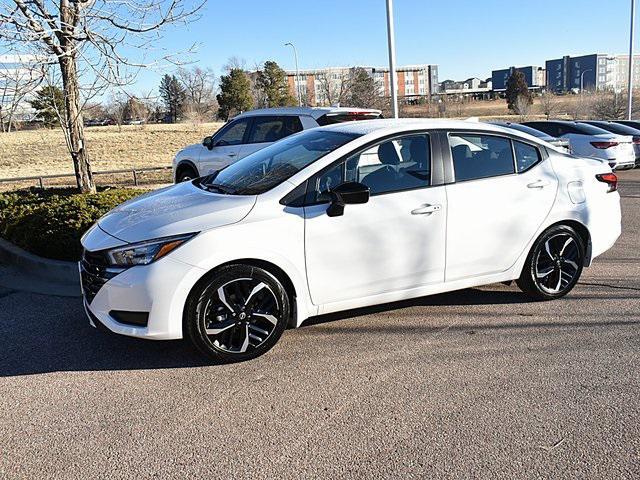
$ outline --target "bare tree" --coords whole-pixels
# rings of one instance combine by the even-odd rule
[[[540,97],[540,103],[542,112],[546,117],[547,121],[553,116],[554,116],[558,113],[560,105],[557,95],[556,95],[549,91],[545,91]]]
[[[199,11],[205,0],[199,0],[194,3],[187,0],[141,0],[136,2],[128,0],[0,0],[0,46],[18,48],[47,58],[46,62],[58,67],[64,92],[66,114],[63,129],[68,149],[72,158],[78,187],[81,192],[96,192],[92,175],[83,127],[82,106],[89,95],[83,94],[83,87],[89,87],[94,91],[108,86],[130,84],[140,68],[158,64],[147,59],[160,31],[170,25],[185,21]],[[176,62],[173,56],[160,54],[160,60]]]
[[[216,106],[215,93],[216,77],[211,69],[203,69],[197,66],[189,69],[185,68],[178,70],[178,78],[186,90],[186,108],[188,117],[197,117],[199,124],[203,121],[217,110]]]
[[[126,117],[127,104],[129,96],[124,91],[119,91],[112,95],[107,105],[107,111],[110,119],[114,121],[118,127],[118,131],[120,132],[125,121]]]
[[[586,92],[581,92],[580,94],[573,97],[568,97],[565,106],[568,113],[573,120],[583,120],[590,116],[593,102],[593,95]]]
[[[530,113],[532,107],[531,98],[524,95],[518,95],[515,100],[513,105],[513,109],[514,113],[518,115],[521,122],[526,120]]]
[[[315,100],[319,104],[336,105],[345,103],[350,95],[352,76],[349,71],[339,70],[335,70],[321,73],[316,76],[316,81],[318,85],[319,98]]]
[[[10,132],[14,127],[16,116],[20,114],[25,104],[25,97],[37,89],[43,81],[45,73],[44,68],[40,63],[36,57],[21,55],[6,55],[3,59],[6,63],[11,65],[0,69],[0,130],[3,132]]]
[[[591,116],[598,120],[619,120],[625,118],[625,115],[627,106],[625,100],[626,96],[612,91],[595,93],[591,106]]]

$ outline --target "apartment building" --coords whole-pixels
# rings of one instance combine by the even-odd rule
[[[0,123],[8,122],[10,117],[13,122],[34,120],[35,114],[28,101],[33,98],[34,90],[42,83],[44,72],[38,68],[38,58],[32,55],[0,55]]]
[[[546,80],[545,69],[537,66],[527,66],[523,67],[511,67],[492,71],[492,87],[493,91],[498,92],[505,91],[507,87],[507,82],[515,70],[519,71],[523,73],[528,86],[530,90],[538,90],[542,88],[546,85]]]
[[[362,68],[373,78],[381,97],[387,97],[391,96],[389,68],[365,66],[363,67],[329,67],[321,69],[305,70],[300,70],[297,77],[295,71],[287,71],[288,83],[293,96],[299,90],[305,104],[311,106],[325,106],[340,103],[348,87],[348,83],[356,68]],[[428,64],[403,66],[396,69],[399,101],[411,103],[424,98],[429,98],[438,92],[438,66]]]
[[[571,91],[590,90],[611,90],[619,92],[626,90],[628,83],[628,55],[622,54],[611,55],[594,53],[586,55],[574,56],[564,56],[560,58],[546,61],[548,90],[560,93]],[[640,78],[640,55],[634,55],[633,79],[635,84],[639,86]]]

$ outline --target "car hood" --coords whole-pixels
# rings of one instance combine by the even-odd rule
[[[176,154],[176,158],[180,159],[187,158],[193,160],[197,160],[200,153],[203,148],[202,144],[198,143],[196,144],[192,144],[187,146],[182,149]]]
[[[169,236],[202,231],[239,222],[251,211],[256,201],[256,196],[239,196],[218,194],[207,192],[197,187],[191,182],[185,182],[139,196],[122,204],[102,217],[98,223],[99,227],[111,236],[129,243]]]

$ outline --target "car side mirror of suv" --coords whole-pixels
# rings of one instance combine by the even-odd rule
[[[331,217],[340,216],[344,214],[345,205],[350,204],[363,204],[369,202],[370,192],[370,188],[362,183],[354,182],[347,182],[338,186],[334,189],[326,192],[331,198],[331,202],[327,210],[327,215]]]
[[[211,150],[213,146],[213,141],[212,136],[208,136],[203,139],[202,145],[206,147],[207,149]]]

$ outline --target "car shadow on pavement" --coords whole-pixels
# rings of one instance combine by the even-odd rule
[[[28,301],[24,301],[24,295],[6,291],[3,301],[8,301],[15,296],[14,302],[10,302],[7,309],[0,308],[0,377],[26,375],[62,371],[89,371],[182,368],[206,366],[211,364],[186,341],[153,341],[131,338],[97,330],[90,326],[78,299],[27,294]],[[420,298],[313,318],[305,322],[306,326],[412,306],[467,305],[508,304],[528,301],[522,294],[504,290],[485,291],[471,289]]]
[[[391,311],[405,308],[425,306],[462,306],[485,305],[498,305],[528,303],[533,302],[520,291],[507,291],[505,286],[503,290],[483,290],[472,288],[400,301],[355,309],[343,312],[332,313],[311,318],[303,323],[303,327],[316,325],[333,321]]]

